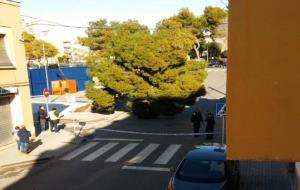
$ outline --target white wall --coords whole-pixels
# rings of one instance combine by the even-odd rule
[[[21,103],[21,99],[19,94],[16,94],[13,99],[10,105],[11,113],[11,115],[13,127],[18,126],[24,124],[24,120],[23,116]]]

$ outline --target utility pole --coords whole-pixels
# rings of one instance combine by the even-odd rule
[[[46,87],[49,91],[50,90],[49,87],[49,82],[47,68],[48,67],[48,63],[46,59],[45,49],[45,45],[43,39],[42,41],[42,48],[43,52],[44,64],[45,73],[46,81]],[[46,97],[47,101],[46,99],[46,109],[47,113],[49,112],[48,97]]]
[[[207,46],[207,63],[209,60],[209,48]]]

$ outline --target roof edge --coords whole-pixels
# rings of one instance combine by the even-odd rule
[[[0,4],[3,3],[1,4],[6,4],[14,6],[18,6],[19,8],[20,4],[20,1],[16,0],[0,0]]]

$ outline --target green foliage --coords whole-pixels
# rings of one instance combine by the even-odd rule
[[[187,56],[197,39],[193,30],[186,30],[181,26],[194,26],[198,19],[190,19],[190,21],[180,20],[173,19],[162,21],[157,27],[155,31],[151,34],[146,26],[140,25],[137,21],[115,22],[108,23],[104,20],[95,21],[90,23],[90,28],[86,31],[87,37],[79,38],[79,42],[83,45],[88,46],[92,51],[87,60],[91,77],[97,77],[102,85],[112,92],[105,94],[106,89],[96,90],[88,86],[87,93],[89,98],[93,100],[101,107],[113,108],[111,93],[128,97],[132,102],[132,108],[134,112],[145,118],[155,116],[159,114],[174,114],[181,110],[183,106],[178,106],[177,102],[184,103],[184,100],[195,96],[202,87],[207,74],[205,70],[206,62],[194,61],[188,61]],[[180,18],[194,18],[186,10],[182,10]],[[168,24],[172,23],[172,30]]]
[[[206,48],[208,48],[209,52],[209,56],[212,57],[219,57],[221,54],[221,48],[219,44],[215,42],[213,42],[205,44]]]
[[[108,111],[110,112],[114,110],[115,103],[115,99],[114,96],[107,91],[103,89],[98,89],[94,88],[92,84],[88,82],[86,85],[86,97],[94,101],[93,103],[93,107],[92,108],[93,112],[104,112]]]
[[[43,53],[43,44],[44,42],[45,55],[47,58],[56,56],[58,53],[59,52],[57,48],[53,45],[52,44],[42,40],[36,39],[35,36],[29,33],[25,32],[23,32],[22,37],[23,35],[25,50],[26,58],[29,60],[42,60],[40,59],[44,56]]]
[[[64,55],[57,57],[59,63],[68,63],[69,61],[69,60],[68,56]]]
[[[203,23],[201,19],[193,14],[193,13],[186,8],[183,9],[182,8],[178,14],[171,17],[163,20],[157,24],[157,27],[159,30],[164,29],[183,29],[190,32],[195,36],[199,36],[201,33],[203,25]]]
[[[139,117],[139,118],[150,119],[148,118],[153,118],[159,115],[158,111],[154,108],[153,104],[151,104],[151,102],[147,100],[135,100],[132,105],[132,109],[133,113]]]
[[[219,24],[220,25],[226,19],[227,15],[227,11],[219,7],[213,7],[209,6],[205,8],[204,13],[201,18],[203,26],[208,30],[214,35],[217,32],[215,31]]]
[[[229,51],[225,50],[221,53],[221,58],[228,58],[228,52]]]

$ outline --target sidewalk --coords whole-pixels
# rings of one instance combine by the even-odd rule
[[[29,154],[25,155],[21,154],[17,149],[15,144],[9,145],[5,147],[5,149],[0,150],[0,167],[3,167],[13,165],[17,165],[23,163],[37,162],[43,160],[48,160],[61,155],[73,148],[80,143],[80,138],[75,138],[74,134],[61,129],[59,133],[51,133],[48,131],[44,132],[30,143],[33,149]]]
[[[17,152],[16,143],[9,145],[5,147],[0,147],[0,167],[15,165],[26,163],[42,161],[51,159],[62,155],[69,151],[78,145],[87,136],[94,133],[97,128],[102,128],[108,126],[112,122],[116,120],[128,117],[128,113],[124,112],[116,112],[110,115],[95,114],[91,113],[73,112],[65,116],[60,123],[65,123],[65,128],[60,130],[59,133],[52,133],[48,130],[42,133],[31,142],[32,151],[26,155],[21,154],[18,150]],[[75,137],[74,130],[74,126],[80,127],[78,121],[86,122],[82,129],[80,135]]]

